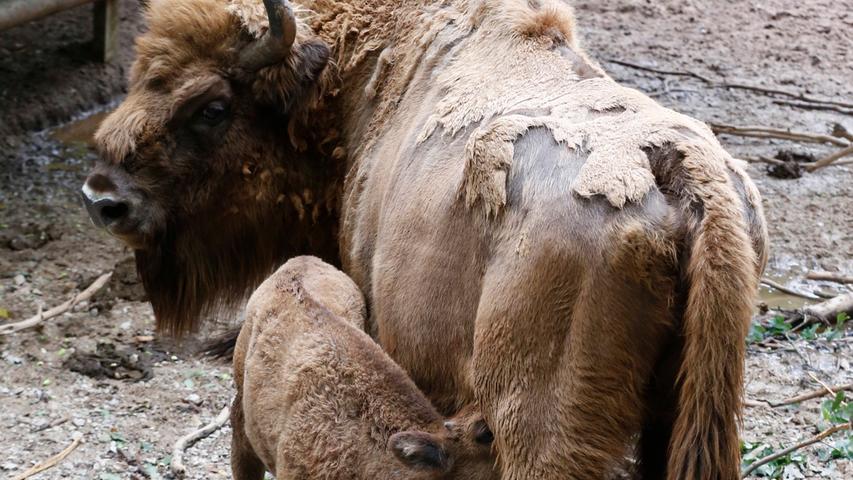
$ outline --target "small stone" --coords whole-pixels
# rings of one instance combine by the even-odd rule
[[[184,398],[184,401],[191,404],[198,406],[199,406],[203,403],[203,399],[198,395],[193,393]]]
[[[0,465],[0,468],[7,471],[17,470],[19,467],[19,465],[13,462],[9,461],[7,461]]]
[[[13,279],[15,285],[19,286],[25,283],[26,279],[25,278],[22,274],[17,274]]]
[[[20,357],[12,354],[4,350],[0,355],[4,360],[10,364],[15,365],[21,365],[24,360]]]
[[[81,427],[85,426],[86,422],[86,420],[82,418],[74,418],[72,421],[73,424],[77,427]]]

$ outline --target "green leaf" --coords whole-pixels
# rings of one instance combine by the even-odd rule
[[[0,318],[7,319],[11,318],[10,317],[10,311],[4,308],[0,308]]]

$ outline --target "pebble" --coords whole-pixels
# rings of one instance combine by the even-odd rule
[[[25,283],[26,279],[25,278],[22,274],[17,274],[13,279],[15,285],[19,286]]]
[[[184,398],[184,401],[194,405],[199,406],[203,403],[203,400],[199,395],[195,394],[191,394]]]
[[[86,420],[82,418],[74,418],[72,421],[73,424],[77,427],[81,427],[85,426],[86,422]]]
[[[4,360],[10,364],[15,365],[21,365],[23,362],[23,358],[12,354],[7,351],[3,351],[0,355]]]

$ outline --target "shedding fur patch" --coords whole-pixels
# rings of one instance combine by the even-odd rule
[[[517,103],[516,108],[532,111],[546,109],[547,115],[501,114],[499,108],[492,111],[494,118],[474,131],[469,137],[465,150],[466,162],[461,194],[470,208],[481,201],[487,215],[496,215],[506,203],[506,186],[514,152],[514,142],[532,128],[540,127],[548,129],[558,143],[569,149],[586,151],[588,157],[570,188],[581,197],[604,196],[612,206],[620,208],[629,202],[639,202],[656,184],[644,149],[669,143],[679,146],[699,141],[718,151],[716,158],[729,158],[709,129],[703,123],[665,108],[635,90],[620,86],[608,78],[595,78],[571,84],[563,84],[546,103],[537,98]],[[435,123],[453,126],[448,133],[457,132],[459,119],[445,118]],[[732,170],[740,169],[734,163],[726,162]]]

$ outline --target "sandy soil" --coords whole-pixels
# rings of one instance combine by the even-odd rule
[[[171,446],[178,437],[215,417],[231,396],[232,384],[227,366],[194,358],[194,343],[177,344],[152,339],[153,318],[129,263],[130,252],[113,239],[90,227],[76,194],[94,155],[83,141],[96,119],[56,131],[59,122],[85,117],[88,108],[105,109],[121,92],[130,39],[140,26],[137,2],[123,2],[124,52],[118,65],[102,66],[82,58],[91,23],[88,6],[0,34],[0,316],[16,322],[64,301],[106,271],[117,270],[109,285],[93,299],[39,328],[0,338],[0,452],[0,475],[10,477],[62,450],[78,436],[85,440],[65,461],[39,478],[110,479],[167,477]],[[715,79],[785,89],[849,102],[853,96],[853,6],[850,2],[769,0],[753,7],[752,2],[662,0],[655,2],[620,0],[605,1],[576,1],[579,26],[586,46],[614,77],[653,95],[662,103],[704,120],[741,125],[757,124],[824,133],[836,122],[853,131],[852,117],[834,112],[806,110],[773,103],[776,99],[747,92],[710,87],[695,79],[646,73],[606,61],[622,60],[666,70],[692,71]],[[801,281],[803,272],[814,269],[853,272],[853,166],[830,167],[796,180],[770,179],[762,164],[752,164],[749,171],[762,190],[771,236],[769,275],[804,290],[844,291],[836,285]],[[833,385],[853,382],[851,335],[831,340],[781,339],[772,349],[751,345],[746,378],[749,399],[780,400],[819,386],[812,377]],[[819,399],[784,408],[752,407],[745,412],[743,440],[779,448],[810,436],[824,426]],[[229,478],[228,447],[230,432],[226,427],[187,451],[188,478]],[[785,468],[784,478],[851,478],[851,461],[821,459],[840,435],[806,451],[803,460]],[[772,156],[780,148],[820,156],[831,150],[824,146],[722,136],[723,141],[737,157]],[[70,370],[82,354],[95,352],[99,343],[114,345],[116,369],[107,361],[106,369],[124,379],[93,378]],[[764,294],[775,303],[793,304],[790,298]]]

